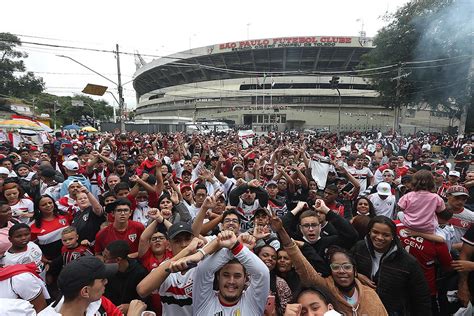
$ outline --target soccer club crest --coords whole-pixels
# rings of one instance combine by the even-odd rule
[[[130,234],[128,237],[131,242],[134,242],[136,240],[137,236],[137,234]]]
[[[60,219],[59,222],[61,225],[65,226],[67,223],[65,219]]]

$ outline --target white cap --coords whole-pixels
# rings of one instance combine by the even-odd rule
[[[68,161],[64,161],[62,165],[68,170],[73,171],[78,171],[79,169],[79,164],[75,161],[70,160]]]
[[[80,158],[75,154],[72,154],[67,156],[67,160],[69,161]]]
[[[3,167],[0,167],[0,174],[4,174],[9,175],[10,173],[10,172],[7,168]]]
[[[461,177],[460,176],[460,172],[454,170],[449,172],[449,176]]]
[[[388,196],[392,195],[391,188],[390,184],[386,182],[380,182],[377,186],[377,193],[380,195],[384,196]]]

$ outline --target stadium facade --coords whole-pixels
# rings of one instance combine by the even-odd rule
[[[369,130],[374,129],[389,130],[393,125],[393,111],[378,103],[378,93],[369,86],[370,81],[354,72],[359,64],[362,56],[374,48],[371,38],[361,37],[317,36],[260,39],[232,42],[196,48],[157,59],[139,68],[135,74],[133,82],[138,101],[135,116],[136,122],[177,124],[196,120],[223,120],[238,125],[251,125],[254,130],[318,128],[333,130],[338,126],[339,112],[342,130]],[[417,109],[410,109],[402,112],[404,129],[432,131],[446,129],[450,122],[448,117]],[[341,99],[329,83],[334,73],[338,73]]]

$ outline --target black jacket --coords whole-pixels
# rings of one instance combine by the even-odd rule
[[[147,276],[148,272],[137,260],[133,259],[128,259],[129,263],[129,266],[125,272],[117,272],[112,278],[108,278],[108,282],[106,286],[104,295],[108,298],[117,306],[124,304],[129,304],[132,300],[137,299],[141,299],[136,290],[137,285],[141,282],[143,278]],[[144,302],[148,303],[147,301]]]
[[[394,242],[389,251],[382,256],[378,272],[373,278],[372,275],[372,262],[375,256],[371,241],[367,237],[363,240],[358,241],[352,250],[356,264],[357,272],[363,274],[373,280],[377,285],[376,291],[389,314],[398,315],[419,315],[428,316],[432,315],[430,291],[422,270],[415,258],[405,251],[399,242]]]

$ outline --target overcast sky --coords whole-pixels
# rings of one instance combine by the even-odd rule
[[[259,1],[255,0],[223,1],[202,0],[198,1],[146,1],[142,0],[128,1],[89,0],[77,1],[3,1],[0,23],[0,32],[8,32],[19,35],[22,41],[107,50],[115,50],[115,44],[120,44],[120,50],[132,53],[137,50],[143,55],[163,56],[197,47],[246,39],[270,38],[274,37],[319,35],[357,36],[363,24],[368,36],[373,37],[386,23],[381,17],[388,12],[393,12],[409,0],[335,0]],[[117,92],[113,84],[69,60],[55,56],[61,54],[72,57],[116,82],[117,78],[116,61],[112,53],[102,53],[71,49],[43,47],[25,43],[22,48],[30,55],[26,62],[27,69],[44,78],[47,92],[58,95],[71,95],[79,93],[88,82],[109,86],[110,91]],[[135,68],[133,56],[122,55],[120,58],[125,101],[129,108],[134,108],[136,104],[132,81]],[[116,103],[107,93],[104,97],[111,105]],[[151,61],[153,57],[143,56],[146,62]]]

